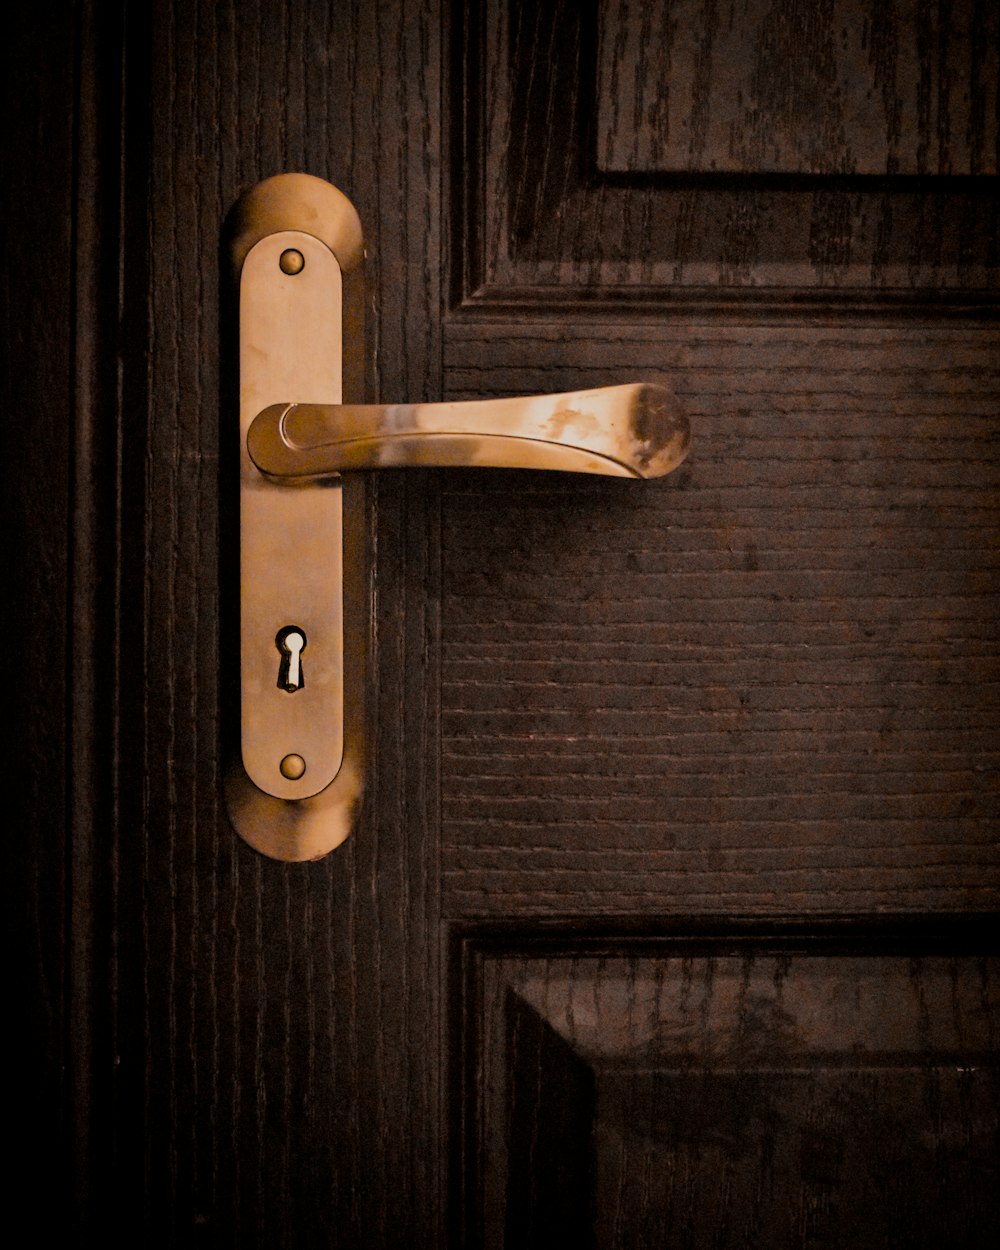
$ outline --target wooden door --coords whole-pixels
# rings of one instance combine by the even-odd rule
[[[980,1246],[997,1235],[996,731],[997,19],[992,6],[691,0],[300,3],[161,1],[147,14],[88,5],[25,14],[10,103],[24,122],[12,144],[41,225],[12,251],[14,373],[7,409],[34,420],[7,499],[26,534],[20,591],[45,631],[50,683],[19,665],[12,678],[24,729],[16,762],[25,833],[9,883],[24,980],[22,1184],[83,1244],[246,1247]],[[381,473],[369,483],[377,588],[376,759],[363,818],[347,844],[319,864],[283,865],[259,858],[232,834],[220,799],[220,754],[233,710],[225,677],[233,606],[220,589],[235,539],[225,460],[234,419],[232,312],[218,257],[224,213],[247,186],[285,168],[326,176],[353,197],[367,229],[379,391],[383,399],[471,398],[647,379],[672,387],[695,428],[690,461],[664,482],[641,483],[453,470]],[[18,231],[36,221],[14,188],[8,214]]]

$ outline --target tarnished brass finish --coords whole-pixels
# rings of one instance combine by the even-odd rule
[[[310,491],[289,491],[260,475],[246,452],[246,433],[260,408],[288,398],[333,403],[362,399],[364,349],[361,227],[352,204],[330,184],[305,175],[281,175],[257,186],[236,205],[230,220],[232,257],[240,288],[241,760],[233,762],[226,776],[226,802],[237,832],[258,851],[283,860],[311,860],[328,852],[349,834],[361,796],[365,753],[365,668],[370,607],[366,599],[365,522],[362,479],[348,476]],[[282,655],[276,640],[293,623],[309,641],[305,682],[278,684]]]
[[[247,438],[249,455],[261,473],[276,479],[297,481],[322,478],[345,471],[391,467],[451,465],[542,469],[644,478],[666,475],[685,458],[689,440],[689,424],[666,389],[648,384],[633,384],[570,393],[474,402],[379,406],[341,406],[314,404],[274,404],[262,411],[251,425]]]
[[[339,484],[311,493],[280,491],[255,469],[243,449],[241,469],[241,632],[242,758],[248,776],[259,789],[281,799],[303,799],[324,789],[339,772],[343,752],[342,557],[342,502]],[[247,255],[241,281],[241,403],[244,427],[254,405],[273,396],[278,386],[337,395],[340,385],[342,275],[334,255],[316,238],[285,230],[262,239]],[[289,622],[302,626],[310,640],[310,682],[293,697],[277,685],[281,657],[274,639]],[[289,752],[299,753],[310,761],[309,775],[290,779],[278,766]],[[309,261],[299,274],[286,274],[279,263],[292,240]]]
[[[260,184],[236,205],[231,216],[231,255],[240,286],[241,758],[226,774],[226,800],[234,825],[247,843],[278,860],[315,860],[335,847],[350,833],[364,789],[367,730],[366,662],[372,617],[362,470],[411,466],[467,466],[542,469],[644,478],[667,474],[685,458],[689,442],[688,422],[665,389],[644,383],[561,394],[465,403],[365,406],[361,228],[355,210],[337,189],[307,175],[283,175]]]
[[[282,775],[290,780],[297,780],[303,776],[306,771],[306,763],[300,755],[293,753],[285,756],[281,761],[279,767]]]
[[[279,260],[279,266],[285,274],[292,276],[301,272],[305,262],[302,253],[296,249],[289,248],[281,253]]]

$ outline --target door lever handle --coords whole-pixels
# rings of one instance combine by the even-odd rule
[[[240,746],[225,774],[226,803],[234,826],[247,843],[275,859],[298,861],[320,858],[343,841],[355,824],[368,766],[367,687],[373,600],[366,546],[365,471],[386,467],[454,465],[547,469],[645,478],[666,474],[685,458],[689,425],[665,389],[644,383],[564,394],[444,404],[366,405],[362,233],[356,210],[339,190],[309,175],[287,174],[266,180],[240,198],[228,220],[230,252],[239,289],[240,343]]]
[[[665,475],[685,458],[690,428],[667,390],[651,384],[629,384],[570,393],[467,402],[386,405],[274,404],[262,411],[251,424],[247,438],[248,454],[258,469],[269,478],[293,481],[317,479],[347,471],[414,466],[464,466],[541,469],[643,478]]]

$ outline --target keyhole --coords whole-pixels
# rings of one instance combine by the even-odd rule
[[[304,675],[301,662],[301,654],[307,643],[304,631],[298,626],[291,625],[281,628],[275,638],[275,643],[281,656],[277,686],[290,693],[300,690],[304,687]]]

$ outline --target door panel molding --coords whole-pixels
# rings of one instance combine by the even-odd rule
[[[849,922],[812,925],[677,920],[643,925],[513,926],[453,930],[450,955],[463,1006],[453,1016],[453,1087],[461,1092],[460,1134],[453,1142],[454,1167],[466,1180],[458,1245],[543,1247],[561,1230],[573,1229],[574,1243],[624,1247],[648,1239],[737,1246],[758,1236],[770,1246],[802,1245],[803,1220],[811,1236],[850,1245],[976,1243],[996,1229],[1000,1214],[994,1180],[1000,1058],[989,1017],[1000,991],[1000,953],[994,928],[976,918],[856,917]]]
[[[996,13],[965,5],[964,40],[919,39],[921,62],[940,94],[918,150],[899,151],[899,121],[916,86],[892,68],[904,52],[893,31],[876,21],[879,6],[845,0],[830,15],[830,30],[812,30],[813,47],[794,26],[764,30],[770,20],[756,0],[735,6],[735,29],[717,28],[712,7],[690,0],[679,13],[664,4],[626,10],[612,0],[560,1],[491,0],[471,14],[462,3],[452,7],[454,134],[454,316],[559,308],[645,310],[682,316],[728,313],[944,311],[994,306],[997,286],[998,180],[989,132],[997,75],[988,50],[996,43]],[[816,120],[804,104],[839,56],[845,81],[857,88],[871,73],[879,106],[860,118],[846,100],[841,121],[822,142],[811,132]],[[767,101],[756,108],[735,89],[727,58],[742,41],[789,67],[803,61],[802,89],[781,89],[782,75],[764,65],[735,67]],[[948,102],[960,67],[969,74],[969,130],[953,134]],[[694,125],[699,143],[656,139],[656,117],[668,138],[667,104],[677,96],[673,126]],[[743,149],[777,154],[776,170],[750,172]],[[657,54],[639,58],[639,73],[622,76],[620,59],[652,44]],[[845,4],[866,36],[844,44]],[[683,82],[656,76],[665,63]],[[610,107],[612,85],[627,97]],[[696,39],[687,19],[699,10]]]

